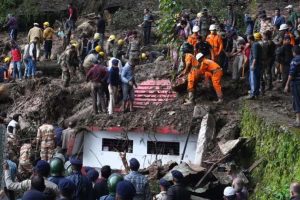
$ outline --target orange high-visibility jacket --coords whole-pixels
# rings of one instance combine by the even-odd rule
[[[194,67],[199,67],[199,63],[193,54],[187,53],[185,56],[185,65],[188,66],[186,65],[191,65],[192,69]]]
[[[195,48],[198,41],[198,37],[197,39],[198,35],[195,33],[194,33],[188,37],[187,42],[193,46]]]
[[[207,36],[206,40],[211,46],[213,50],[214,56],[219,56],[223,49],[223,44],[222,37],[220,35],[216,34],[211,34]]]
[[[215,70],[218,70],[222,68],[215,62],[211,60],[204,58],[201,64],[200,69],[201,74],[205,74],[205,72],[209,72],[213,74]]]

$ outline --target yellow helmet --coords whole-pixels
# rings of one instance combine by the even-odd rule
[[[44,21],[43,26],[48,27],[50,26],[49,22],[45,22]]]
[[[116,39],[116,36],[114,35],[110,35],[110,38],[109,36],[108,41],[112,41]]]
[[[9,57],[5,57],[4,60],[5,63],[7,63],[11,61],[11,58]]]
[[[102,51],[98,53],[100,54],[99,55],[102,57],[106,56],[104,55],[106,54]]]
[[[100,33],[95,33],[94,36],[94,40],[100,40]]]
[[[141,59],[146,60],[147,58],[147,57],[146,53],[142,53],[141,55]]]
[[[254,39],[257,40],[261,40],[262,38],[262,37],[261,33],[257,32],[255,33],[254,34]]]
[[[124,40],[123,39],[119,39],[118,41],[118,45],[120,45],[120,46],[124,45]]]
[[[100,45],[98,45],[95,47],[95,51],[99,53],[100,53],[100,52],[102,49]]]

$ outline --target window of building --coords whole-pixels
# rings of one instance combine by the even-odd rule
[[[147,154],[151,154],[168,155],[179,155],[180,153],[180,143],[178,142],[162,142],[152,141],[148,141],[147,144]]]
[[[103,138],[102,141],[102,151],[109,151],[118,152],[122,152],[126,151],[128,153],[132,153],[133,151],[133,140],[114,139],[109,139]]]

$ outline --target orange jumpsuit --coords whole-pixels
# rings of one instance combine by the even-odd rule
[[[290,36],[291,40],[290,44],[293,46],[295,46],[296,42],[295,44],[295,39],[294,35],[290,32],[286,33]]]
[[[222,37],[220,35],[216,34],[211,34],[207,36],[206,40],[211,46],[213,51],[214,57],[214,61],[218,61],[218,58],[223,49],[223,44]]]
[[[222,97],[223,96],[221,84],[221,79],[223,75],[223,72],[221,67],[215,62],[211,60],[204,58],[200,65],[200,70],[199,70],[201,75],[205,75],[205,79],[207,79],[211,78],[213,86],[216,92],[218,97]]]
[[[189,53],[188,52],[185,56],[185,66],[191,65],[191,69],[188,75],[188,84],[187,88],[188,92],[194,92],[195,88],[196,88],[196,84],[199,79],[201,74],[200,73],[199,63],[195,57],[195,56]]]
[[[198,38],[196,37],[198,37],[197,33],[194,33],[188,37],[187,42],[193,46],[195,50],[196,46],[197,42],[198,42]]]

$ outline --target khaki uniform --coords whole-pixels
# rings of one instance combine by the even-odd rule
[[[42,45],[43,39],[43,31],[38,27],[34,27],[30,29],[28,33],[28,42],[31,43],[32,43],[35,37],[39,38],[39,41],[37,43],[39,47],[41,43]]]
[[[18,171],[20,174],[27,173],[31,173],[32,171],[32,165],[30,161],[30,159],[32,148],[31,144],[27,143],[23,144],[20,150],[20,154],[19,163]]]
[[[62,54],[59,59],[59,63],[61,66],[62,70],[62,74],[64,82],[64,86],[66,87],[69,85],[70,79],[70,73],[73,75],[75,75],[76,71],[76,67],[80,66],[79,65],[79,61],[77,53],[77,51],[72,51],[70,47],[67,47],[67,48]]]
[[[31,185],[31,181],[28,179],[21,182],[13,182],[11,178],[9,170],[5,170],[4,173],[4,177],[6,186],[8,190],[19,191],[26,191],[30,189]],[[57,194],[59,193],[58,186],[55,184],[49,181],[45,178],[44,177],[45,183],[46,188],[53,189]]]
[[[37,135],[37,145],[40,141],[41,143],[41,150],[40,154],[41,160],[50,161],[54,153],[55,147],[55,136],[54,129],[53,125],[45,124],[44,124],[40,127],[39,127]]]
[[[140,54],[140,41],[138,39],[132,38],[129,43],[128,50],[129,59],[139,60]]]

